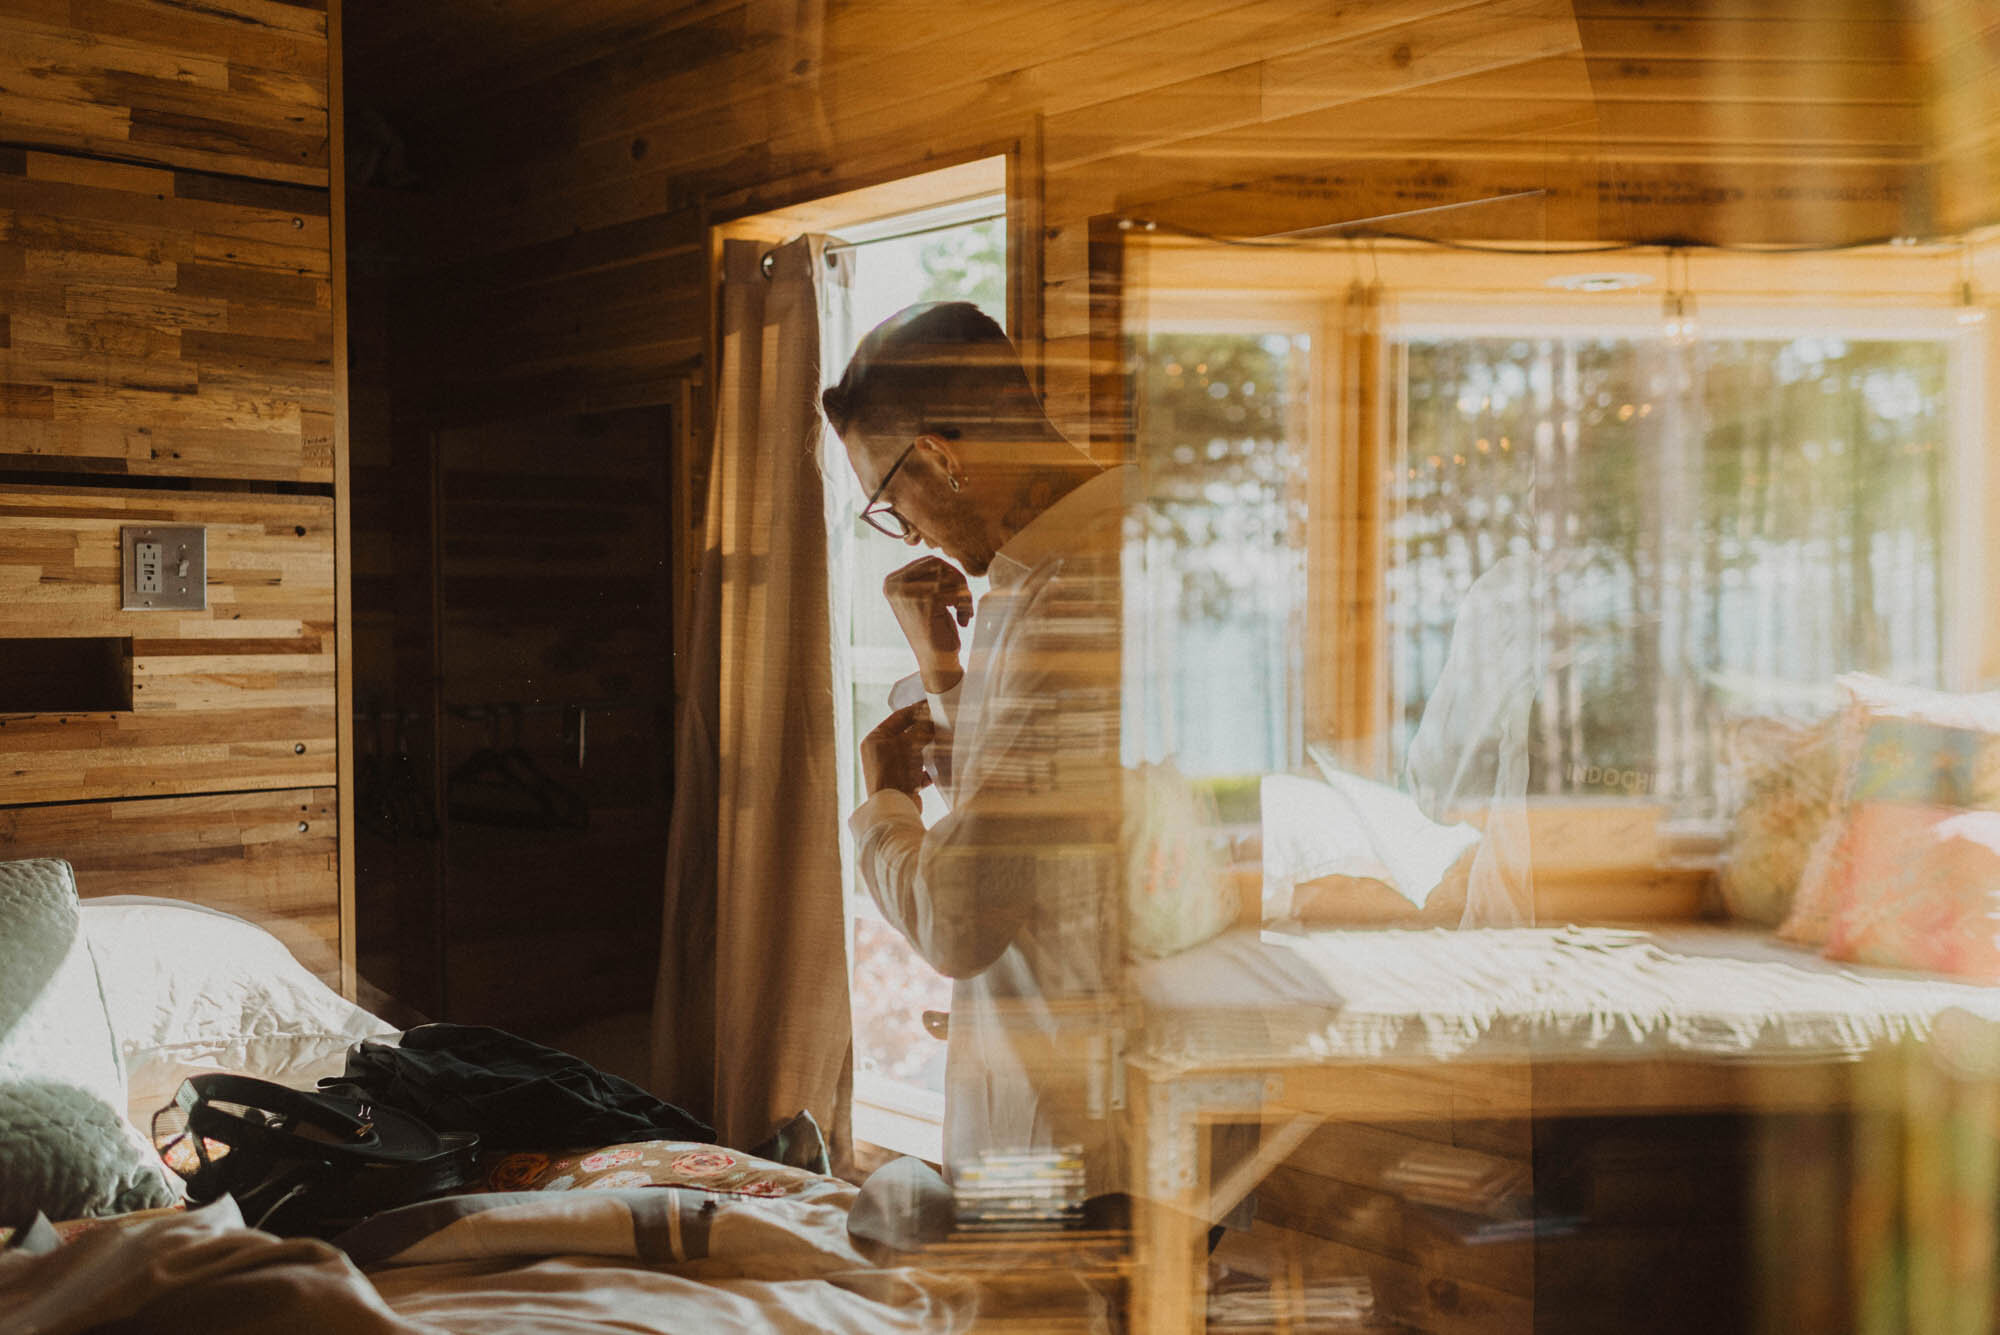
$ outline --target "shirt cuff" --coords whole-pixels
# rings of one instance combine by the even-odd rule
[[[855,809],[849,820],[850,831],[858,840],[879,824],[912,822],[922,829],[921,809],[916,801],[906,793],[893,789],[885,789],[874,794]]]
[[[951,730],[964,681],[962,673],[959,680],[943,693],[926,693],[933,723],[947,733]]]

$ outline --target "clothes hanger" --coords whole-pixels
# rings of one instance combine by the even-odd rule
[[[489,743],[462,762],[447,780],[451,818],[476,823],[543,829],[584,828],[588,821],[588,804],[579,793],[549,777],[521,743],[523,709],[518,702],[482,710],[489,724]],[[503,711],[513,720],[513,744],[502,749],[498,727]]]
[[[580,795],[567,785],[547,774],[533,756],[521,743],[523,710],[517,701],[508,706],[512,718],[513,744],[501,757],[515,780],[537,797],[547,814],[552,828],[583,828],[588,824],[588,804]]]
[[[407,727],[412,715],[399,711],[396,715],[393,758],[388,761],[390,798],[399,818],[399,824],[418,839],[436,838],[439,826],[427,786],[421,782],[407,741]]]

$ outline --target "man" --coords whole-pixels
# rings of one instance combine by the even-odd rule
[[[937,550],[893,573],[884,591],[915,654],[927,699],[895,711],[860,744],[867,798],[850,818],[863,877],[878,907],[931,966],[955,979],[947,1060],[946,1167],[967,1167],[983,1151],[1082,1149],[1087,1190],[1094,1195],[1123,1189],[1117,1137],[1109,1129],[1122,942],[1118,892],[1120,613],[1119,569],[1126,469],[1103,470],[1069,444],[1047,419],[1004,332],[968,302],[912,306],[870,332],[822,403],[869,498],[863,517],[885,534]],[[933,774],[951,810],[927,832],[915,797]],[[990,577],[975,618],[966,575]]]

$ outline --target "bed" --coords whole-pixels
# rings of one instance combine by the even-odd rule
[[[1668,1112],[1821,1111],[1867,1098],[1861,1059],[1914,1039],[1983,1050],[2000,1027],[2000,990],[1901,971],[1838,964],[1754,930],[1686,924],[1650,931],[1573,927],[1460,930],[1236,930],[1181,955],[1150,962],[1138,974],[1146,1026],[1129,1065],[1128,1090],[1138,1132],[1135,1155],[1147,1198],[1137,1259],[1139,1328],[1153,1332],[1197,1329],[1201,1311],[1201,1234],[1324,1121],[1412,1121]],[[1217,1122],[1255,1122],[1265,1127],[1259,1152],[1216,1175],[1209,1166],[1203,1128]]]
[[[280,1239],[248,1227],[230,1198],[187,1209],[143,1130],[186,1075],[231,1070],[302,1088],[341,1070],[351,1043],[397,1041],[391,1025],[333,993],[260,928],[232,916],[178,902],[123,898],[79,902],[68,864],[39,860],[0,864],[0,1266],[0,1306],[11,1330],[72,1331],[122,1321],[121,1329],[396,1331],[955,1331],[971,1326],[978,1295],[967,1283],[874,1260],[847,1229],[858,1190],[846,1182],[711,1145],[649,1142],[499,1158],[469,1190],[380,1212],[332,1240]]]

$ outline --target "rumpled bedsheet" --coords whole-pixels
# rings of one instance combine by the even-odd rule
[[[0,1330],[40,1335],[97,1330],[306,1335],[523,1335],[527,1332],[956,1332],[970,1327],[975,1299],[969,1286],[911,1270],[873,1267],[852,1247],[844,1223],[856,1189],[831,1178],[811,1193],[780,1199],[723,1199],[688,1189],[466,1195],[427,1202],[378,1215],[335,1242],[281,1238],[245,1228],[232,1201],[120,1228],[99,1228],[50,1253],[0,1253]]]

